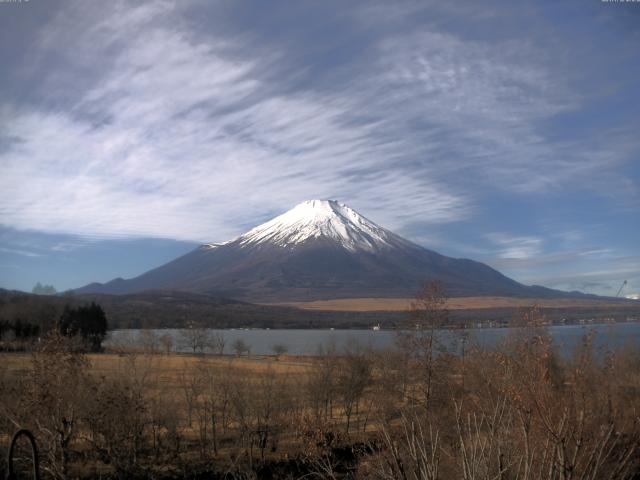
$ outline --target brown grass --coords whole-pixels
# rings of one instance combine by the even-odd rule
[[[0,389],[0,421],[3,411],[37,433],[48,468],[61,464],[49,426],[66,425],[67,411],[79,413],[73,440],[65,447],[71,454],[72,477],[94,478],[101,474],[126,478],[158,477],[160,470],[172,478],[184,478],[202,467],[228,473],[237,467],[253,474],[260,462],[282,462],[301,457],[301,463],[318,469],[311,478],[342,478],[324,470],[339,466],[337,452],[365,443],[372,448],[365,458],[352,460],[360,473],[356,478],[404,478],[395,466],[439,465],[442,474],[418,479],[463,478],[463,471],[492,472],[485,478],[498,478],[503,458],[515,469],[507,478],[569,480],[570,476],[535,476],[522,471],[562,463],[563,471],[594,474],[587,478],[631,479],[614,469],[624,461],[636,469],[637,458],[630,456],[638,446],[638,350],[612,352],[605,362],[599,361],[589,335],[571,360],[557,357],[550,337],[534,327],[527,336],[510,338],[499,350],[468,349],[464,356],[446,355],[434,357],[429,336],[417,334],[405,339],[403,351],[375,352],[357,349],[344,354],[309,357],[281,356],[222,357],[178,354],[110,353],[88,356],[90,378],[72,375],[82,363],[68,362],[62,353],[0,354],[0,379],[5,389]],[[0,448],[17,426],[0,422]],[[586,463],[590,451],[608,451],[597,466]],[[211,432],[215,414],[217,447],[213,447]],[[580,456],[564,456],[565,445]],[[57,405],[61,414],[53,418],[51,405]],[[22,384],[19,375],[31,371]],[[199,377],[206,382],[192,389]],[[469,480],[486,477],[467,474]]]
[[[174,353],[170,354],[137,355],[139,363],[147,362],[150,375],[177,385],[179,374],[185,370],[189,370],[202,362],[213,368],[223,368],[231,366],[238,369],[255,374],[259,374],[271,369],[277,373],[296,374],[306,372],[313,364],[313,358],[308,356],[282,356],[280,360],[276,360],[274,356],[262,356],[240,357],[227,355],[223,356],[204,356]],[[92,373],[109,377],[116,374],[122,374],[129,364],[125,355],[113,353],[87,355]],[[9,373],[17,373],[26,371],[30,368],[32,355],[28,353],[0,353],[0,361]]]
[[[572,299],[546,299],[499,297],[457,297],[448,299],[447,306],[450,310],[482,309],[497,308],[526,308],[535,305],[543,308],[608,307],[620,307],[630,302],[628,300]],[[408,298],[349,298],[345,299],[321,300],[306,302],[296,302],[278,303],[269,305],[289,306],[311,310],[342,311],[407,311],[411,309],[411,304],[414,299]],[[638,304],[631,304],[632,307]]]

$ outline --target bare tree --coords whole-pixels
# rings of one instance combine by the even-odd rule
[[[372,367],[372,361],[369,355],[361,348],[356,346],[348,348],[344,357],[338,375],[338,381],[337,388],[341,398],[344,414],[346,418],[346,432],[349,433],[350,425],[353,413],[358,411],[359,402],[371,381]]]
[[[385,447],[378,456],[379,463],[373,478],[388,480],[400,479],[405,480],[436,480],[440,478],[440,463],[442,455],[439,432],[430,424],[424,427],[419,418],[410,418],[402,416],[399,431],[392,431],[388,423],[381,426],[383,443]]]
[[[153,330],[145,329],[140,332],[140,336],[139,340],[141,345],[146,353],[154,354],[158,353],[160,346],[160,338]]]
[[[265,451],[269,442],[275,447],[285,417],[290,410],[287,380],[286,376],[278,376],[273,370],[269,369],[261,375],[259,381],[256,386],[257,394],[253,396],[251,404],[254,424],[253,428],[253,432],[256,438],[262,462],[265,458]]]
[[[179,333],[180,337],[180,346],[187,349],[191,350],[194,354],[199,353],[204,353],[205,350],[211,347],[212,343],[212,336],[210,330],[202,327],[195,326],[194,324],[190,324],[187,328],[181,329]]]
[[[214,453],[217,453],[217,407],[216,402],[217,398],[216,394],[217,384],[216,377],[208,362],[202,360],[196,365],[194,375],[198,377],[198,383],[200,391],[195,403],[199,442],[200,446],[200,453],[202,457],[206,457],[209,453],[210,443]]]
[[[416,376],[415,380],[419,390],[418,398],[414,398],[428,409],[432,398],[434,377],[436,368],[436,357],[438,353],[444,350],[444,346],[439,337],[439,329],[447,324],[449,316],[447,306],[447,299],[441,283],[436,281],[427,282],[413,301],[407,324],[403,330],[398,333],[398,343],[401,349],[409,353],[409,358],[418,365],[415,371]]]
[[[221,332],[217,332],[212,335],[211,342],[211,346],[215,354],[220,356],[224,355],[224,351],[226,344],[226,340],[224,336]]]
[[[99,453],[100,457],[107,459],[115,468],[118,478],[130,478],[138,468],[140,454],[145,448],[146,439],[145,428],[149,420],[148,413],[148,403],[143,386],[127,377],[120,377],[105,381],[97,382],[95,400],[89,404],[89,409],[86,416],[86,421],[93,449]]]
[[[242,339],[238,338],[233,342],[232,347],[237,356],[241,356],[241,355],[246,352],[248,356],[250,353],[250,346]]]
[[[318,425],[325,423],[333,416],[333,407],[335,399],[337,395],[337,373],[339,369],[339,361],[335,345],[336,344],[330,343],[326,346],[319,345],[313,368],[307,375],[305,389],[307,394],[307,398],[314,414],[315,423]]]
[[[282,344],[276,344],[271,347],[272,352],[276,355],[276,360],[279,360],[280,357],[288,352],[288,348],[286,345]]]
[[[159,337],[159,342],[162,347],[163,350],[167,355],[171,353],[173,348],[173,338],[170,334],[167,333],[163,334]]]
[[[179,382],[184,398],[187,411],[187,418],[188,426],[191,427],[193,419],[193,413],[203,389],[203,377],[200,375],[191,368],[185,368],[179,375]]]
[[[232,375],[228,379],[231,422],[238,436],[238,445],[240,449],[244,451],[251,462],[250,449],[252,426],[251,398],[256,394],[248,376]]]
[[[79,434],[82,413],[87,401],[88,390],[87,363],[86,357],[79,352],[77,343],[67,338],[54,333],[47,338],[33,355],[24,398],[25,426],[34,429],[47,459],[43,467],[55,478],[67,479],[72,444]]]

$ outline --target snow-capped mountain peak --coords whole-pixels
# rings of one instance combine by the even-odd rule
[[[254,245],[267,243],[284,247],[294,246],[314,239],[325,238],[338,243],[350,251],[362,250],[373,251],[396,244],[399,238],[395,235],[362,216],[348,206],[333,200],[310,200],[301,203],[283,214],[249,231],[238,239],[241,245]]]
[[[360,297],[411,297],[429,279],[440,279],[452,296],[516,296],[527,298],[563,296],[568,294],[538,287],[526,287],[483,264],[469,260],[446,257],[417,245],[377,225],[347,206],[335,201],[308,201],[230,241],[220,244],[205,244],[174,260],[132,279],[116,279],[105,284],[92,284],[78,291],[82,293],[134,293],[149,290],[173,290],[215,295],[262,303]]]

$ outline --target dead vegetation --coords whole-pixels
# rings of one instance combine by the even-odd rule
[[[483,296],[479,297],[454,297],[447,299],[447,307],[451,310],[482,309],[511,308],[524,308],[536,305],[546,308],[558,308],[587,307],[608,309],[624,306],[634,307],[634,303],[626,299],[570,298],[531,298],[509,297]],[[384,311],[411,311],[415,298],[343,298],[339,299],[275,303],[266,305],[295,307],[307,310],[367,312]]]
[[[461,351],[449,352],[439,343],[437,327],[447,314],[439,290],[429,287],[416,305],[411,324],[391,351],[372,351],[355,344],[338,353],[332,345],[323,346],[315,357],[294,358],[281,354],[273,357],[193,355],[166,354],[166,348],[150,338],[148,352],[86,355],[78,351],[71,340],[53,335],[31,354],[4,354],[0,366],[0,444],[7,445],[8,436],[19,428],[30,428],[38,441],[43,474],[51,478],[194,478],[206,471],[210,478],[335,478],[509,480],[631,479],[640,476],[640,352],[637,345],[615,351],[596,349],[591,335],[570,355],[561,355],[542,326],[544,319],[538,310],[522,312],[520,323],[526,328],[494,349],[479,348],[465,335]]]

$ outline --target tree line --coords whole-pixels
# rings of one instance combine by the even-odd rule
[[[66,305],[61,313],[54,322],[49,321],[45,322],[38,322],[37,319],[27,320],[20,316],[12,320],[0,319],[0,348],[7,350],[22,350],[32,346],[40,340],[41,336],[46,336],[52,331],[56,331],[61,335],[77,339],[87,350],[95,352],[101,351],[103,341],[107,334],[108,324],[105,312],[100,305],[93,302],[89,304],[73,307]]]

